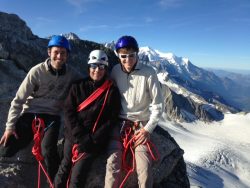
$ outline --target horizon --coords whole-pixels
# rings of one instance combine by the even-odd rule
[[[244,0],[206,0],[202,1],[192,0],[168,0],[146,1],[139,0],[135,2],[130,0],[123,4],[113,0],[106,2],[103,0],[77,0],[47,1],[35,2],[27,0],[23,0],[21,5],[19,0],[6,1],[8,0],[2,0],[0,3],[1,11],[8,13],[16,14],[24,21],[34,34],[42,38],[56,34],[75,33],[80,39],[103,43],[115,41],[122,35],[133,35],[137,40],[140,47],[147,46],[165,53],[172,53],[179,57],[183,57],[187,58],[195,65],[202,68],[206,67],[220,69],[250,70],[250,58],[249,49],[250,39],[249,35],[250,27],[250,14],[248,10],[250,7],[250,1]]]

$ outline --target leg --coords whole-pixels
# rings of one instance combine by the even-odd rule
[[[55,175],[58,169],[60,161],[59,158],[58,150],[57,149],[57,145],[59,133],[60,125],[60,121],[58,118],[56,119],[51,120],[51,118],[47,118],[45,117],[43,118],[47,127],[52,122],[54,122],[51,127],[48,128],[45,132],[44,137],[42,141],[42,152],[47,169],[47,171],[52,181],[53,181]]]
[[[106,166],[105,185],[104,187],[107,188],[118,188],[121,182],[121,172],[122,172],[121,168],[122,164],[122,149],[123,147],[121,141],[119,140],[120,136],[119,130],[120,126],[117,125],[114,129],[112,133],[112,139],[111,139],[109,144],[107,154],[108,152],[108,157]]]
[[[62,160],[57,173],[54,179],[54,187],[57,188],[66,188],[67,180],[69,176],[70,171],[72,167],[72,161],[71,163],[72,155],[72,143],[67,139],[65,139],[64,146],[64,156]]]
[[[88,173],[90,169],[91,165],[93,161],[94,155],[90,154],[86,154],[86,156],[75,163],[72,169],[69,186],[71,188],[84,188]]]
[[[16,132],[18,136],[18,139],[15,138],[14,135],[10,137],[5,147],[1,145],[0,148],[0,157],[11,157],[15,155],[18,151],[26,147],[33,139],[33,134],[32,130],[31,125],[33,119],[33,115],[31,114],[22,114],[24,115],[20,116],[15,126],[16,128]]]
[[[152,166],[152,160],[150,154],[146,145],[138,145],[135,150],[136,168],[137,173],[138,177],[138,183],[140,188],[152,188],[153,186]]]
[[[122,151],[120,150],[114,151],[116,150],[113,150],[109,152],[109,156],[107,160],[106,168],[105,183],[105,188],[115,188],[119,187],[119,186],[121,182],[121,171],[122,155]]]

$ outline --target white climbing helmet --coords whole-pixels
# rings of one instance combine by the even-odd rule
[[[92,64],[97,63],[102,64],[108,66],[108,58],[106,54],[103,50],[94,50],[89,54],[88,63],[88,64]]]

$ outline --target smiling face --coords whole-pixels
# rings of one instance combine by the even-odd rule
[[[89,74],[92,80],[96,81],[100,81],[105,75],[106,71],[106,66],[102,64],[98,64],[94,63],[96,64],[90,64],[89,67]]]
[[[51,64],[54,69],[61,69],[63,65],[64,64],[66,63],[68,55],[67,49],[62,47],[52,46],[54,47],[49,48],[48,50],[48,54],[51,60]]]
[[[134,49],[120,48],[118,52],[118,56],[120,60],[122,66],[124,70],[125,71],[129,73],[132,71],[137,61],[137,53]]]

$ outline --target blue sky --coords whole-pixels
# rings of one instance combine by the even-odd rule
[[[81,39],[93,41],[101,43],[116,40],[123,35],[132,35],[137,39],[140,46],[149,46],[154,49],[164,52],[171,52],[178,56],[189,58],[192,63],[200,67],[209,67],[233,69],[246,69],[250,70],[250,0],[127,0],[122,2],[117,0],[44,0],[40,1],[24,0],[0,0],[0,11],[16,14],[24,20],[31,29],[33,33],[41,37],[46,37],[53,34],[57,34],[73,32],[78,35]]]

